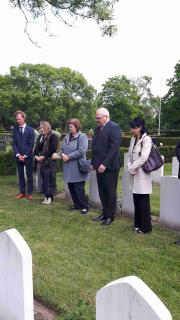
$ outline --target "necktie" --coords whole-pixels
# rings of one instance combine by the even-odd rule
[[[23,134],[23,127],[20,127],[19,130],[20,130],[20,134]]]

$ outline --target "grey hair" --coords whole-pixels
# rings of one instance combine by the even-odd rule
[[[44,127],[42,128],[47,127],[50,131],[51,129],[51,124],[49,122],[45,121],[40,121],[40,126]]]
[[[105,108],[103,107],[100,108],[96,110],[98,111],[95,111],[103,115],[104,116],[110,117],[109,111]]]

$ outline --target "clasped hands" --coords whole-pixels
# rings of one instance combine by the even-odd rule
[[[44,156],[35,156],[35,158],[38,162],[42,162],[45,158]]]
[[[65,162],[69,161],[70,159],[71,158],[67,155],[63,153],[61,155],[62,160]]]
[[[24,155],[18,155],[17,158],[18,156],[18,160],[24,162],[27,157]]]

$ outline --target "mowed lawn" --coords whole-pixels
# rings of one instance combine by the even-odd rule
[[[173,243],[180,236],[177,232],[166,229],[156,224],[153,228],[153,233],[146,235],[140,235],[132,232],[133,221],[125,217],[118,217],[113,224],[107,227],[102,227],[98,222],[92,222],[92,217],[98,214],[97,210],[91,209],[87,216],[81,216],[78,211],[72,212],[68,210],[70,206],[66,201],[57,196],[51,206],[41,205],[42,195],[34,194],[33,202],[26,199],[17,200],[13,197],[18,193],[16,177],[12,176],[6,177],[0,176],[0,232],[14,227],[21,233],[31,249],[33,258],[33,270],[34,292],[35,297],[41,300],[44,304],[53,306],[58,312],[57,319],[82,320],[95,320],[95,297],[97,290],[113,280],[130,275],[135,275],[141,278],[160,298],[170,311],[174,320],[180,320],[179,294],[180,290],[180,246]],[[63,188],[62,176],[58,174],[57,180],[59,190]]]

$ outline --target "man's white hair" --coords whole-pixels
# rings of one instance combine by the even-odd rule
[[[95,111],[101,114],[101,115],[109,117],[109,115],[110,117],[109,112],[106,108],[102,107],[96,110],[98,111]]]

